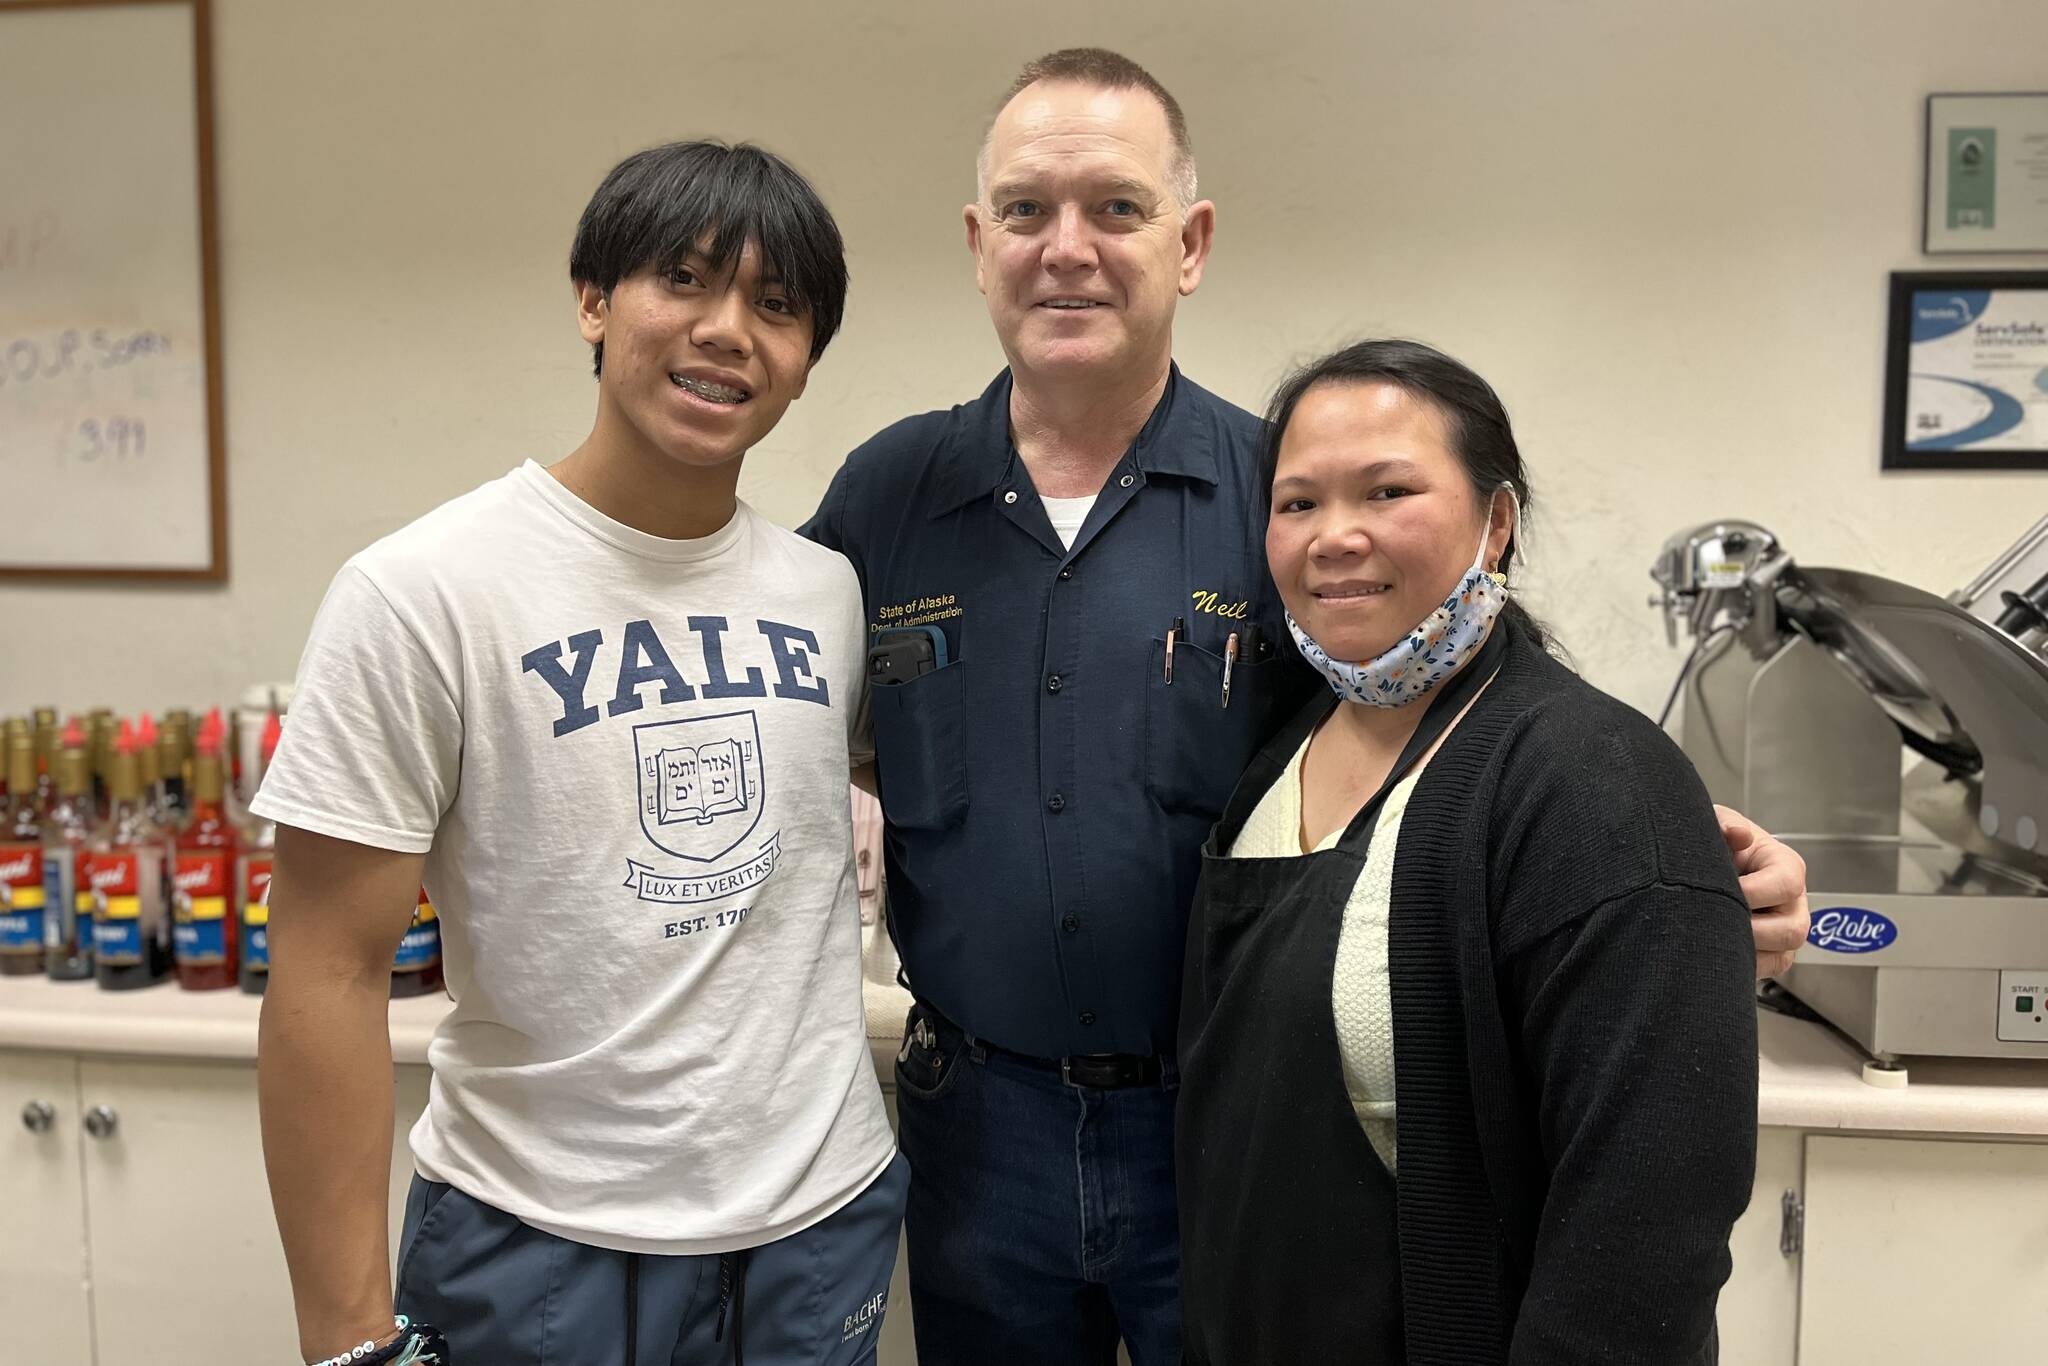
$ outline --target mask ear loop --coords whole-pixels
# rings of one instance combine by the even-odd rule
[[[1522,519],[1519,498],[1512,484],[1508,481],[1501,481],[1489,497],[1488,518],[1488,530],[1484,535],[1489,537],[1493,498],[1505,490],[1509,498],[1513,515],[1509,538],[1511,542],[1518,533]],[[1486,576],[1499,586],[1505,587],[1508,581],[1506,573],[1498,570],[1486,571]]]

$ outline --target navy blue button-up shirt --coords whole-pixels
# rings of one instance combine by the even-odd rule
[[[873,726],[884,815],[890,923],[914,991],[974,1036],[1041,1058],[1091,1053],[1173,1054],[1184,936],[1203,842],[1251,755],[1320,683],[1295,651],[1263,561],[1267,492],[1256,487],[1257,419],[1186,380],[1175,368],[1157,408],[1107,480],[1070,550],[1060,542],[1010,437],[1007,371],[972,403],[896,423],[849,456],[804,534],[849,556],[862,582],[871,638],[892,628],[936,626],[945,636],[945,664],[906,682],[872,689]],[[1225,658],[1233,633],[1240,647],[1223,705]],[[1180,621],[1169,683],[1165,639]]]

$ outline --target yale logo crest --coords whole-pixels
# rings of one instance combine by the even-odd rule
[[[648,840],[669,854],[698,862],[711,862],[724,857],[750,835],[760,819],[765,789],[757,716],[752,711],[639,725],[633,728],[641,826]]]

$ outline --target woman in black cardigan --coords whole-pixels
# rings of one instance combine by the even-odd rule
[[[1252,763],[1208,845],[1185,960],[1178,1147],[1187,1361],[1193,1366],[1354,1362],[1437,1366],[1713,1363],[1715,1298],[1729,1271],[1728,1237],[1751,1192],[1757,1114],[1752,942],[1748,914],[1706,793],[1685,758],[1655,726],[1560,665],[1506,584],[1528,486],[1505,412],[1489,385],[1454,360],[1412,342],[1366,342],[1317,362],[1286,381],[1272,405],[1263,469],[1273,492],[1267,554],[1301,651],[1332,685]]]

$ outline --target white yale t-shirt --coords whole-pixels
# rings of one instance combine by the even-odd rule
[[[418,1170],[557,1236],[612,1249],[670,1255],[737,1250],[801,1231],[851,1201],[889,1164],[895,1150],[864,1035],[857,893],[846,782],[849,762],[864,762],[864,626],[856,577],[846,559],[763,520],[742,502],[728,526],[701,541],[665,541],[611,521],[530,462],[362,551],[334,579],[310,634],[283,740],[253,809],[278,822],[381,848],[427,853],[425,883],[439,914],[452,1012],[430,1043],[431,1102],[410,1137]]]

